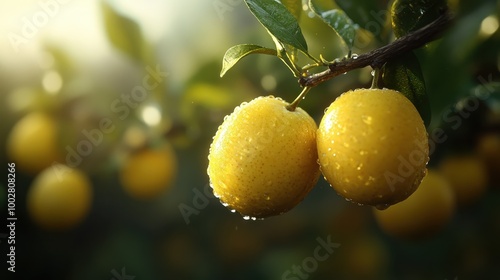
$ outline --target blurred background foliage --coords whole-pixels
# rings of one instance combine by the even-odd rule
[[[34,222],[27,209],[27,197],[37,173],[17,168],[16,187],[16,272],[6,279],[115,279],[124,272],[139,279],[281,279],[284,272],[313,254],[318,238],[329,237],[340,245],[307,279],[491,279],[499,277],[500,243],[500,206],[499,181],[490,180],[487,191],[472,205],[458,209],[451,223],[435,237],[417,242],[402,241],[388,236],[377,227],[368,208],[350,204],[339,197],[322,179],[301,204],[286,214],[260,221],[246,221],[224,208],[210,193],[206,171],[209,144],[223,118],[243,101],[270,94],[292,101],[301,90],[286,66],[273,56],[252,56],[244,59],[223,77],[219,77],[223,54],[231,45],[253,43],[269,47],[275,46],[242,1],[227,0],[189,1],[91,1],[23,0],[0,3],[0,31],[4,39],[0,43],[0,147],[0,162],[10,162],[8,137],[18,121],[33,112],[42,112],[54,118],[59,162],[68,164],[69,149],[77,149],[79,144],[90,139],[83,132],[101,128],[103,119],[109,119],[114,128],[108,133],[102,131],[102,139],[74,166],[87,174],[92,182],[93,198],[88,215],[75,227],[61,231],[42,228]],[[500,113],[500,37],[499,26],[500,2],[492,0],[471,1],[454,0],[449,3],[458,18],[443,38],[427,45],[415,52],[420,61],[432,110],[432,122],[428,131],[442,127],[448,139],[437,146],[430,162],[431,169],[451,155],[474,152],[480,137],[487,133],[499,133]],[[170,142],[175,152],[176,175],[172,182],[152,198],[142,199],[129,195],[122,187],[119,174],[122,166],[137,151],[157,147]],[[386,44],[393,36],[387,16],[390,2],[364,0],[325,2],[342,9],[360,26],[352,52],[363,53]],[[326,107],[342,92],[359,87],[368,87],[371,82],[370,67],[350,72],[314,88],[301,106],[319,122]],[[335,33],[305,9],[300,23],[312,54],[331,60],[345,56],[345,50]],[[137,86],[147,87],[154,84],[138,102],[127,103]],[[2,216],[7,213],[5,181],[0,184],[0,204]],[[42,129],[42,134],[32,134],[34,146],[46,136],[48,129]],[[0,246],[3,257],[7,253],[5,240],[1,240]]]

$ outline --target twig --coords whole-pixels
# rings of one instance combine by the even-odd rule
[[[349,71],[359,68],[370,66],[374,68],[379,68],[392,58],[407,52],[418,48],[438,38],[449,25],[453,19],[452,13],[446,11],[434,21],[425,26],[420,29],[401,37],[389,44],[369,52],[360,55],[356,57],[351,57],[340,61],[336,61],[329,65],[329,69],[324,71],[300,78],[298,83],[303,87],[313,87],[319,84]]]

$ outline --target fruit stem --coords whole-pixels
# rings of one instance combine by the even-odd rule
[[[306,94],[308,93],[311,88],[309,87],[304,87],[302,91],[301,92],[292,103],[286,106],[286,109],[293,112],[297,107],[301,100],[305,98]]]
[[[373,89],[378,89],[379,87],[379,81],[381,77],[381,73],[382,73],[381,69],[377,67],[373,68],[373,76],[372,83],[370,88]]]

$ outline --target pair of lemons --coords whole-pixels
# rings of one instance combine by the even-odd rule
[[[409,236],[433,231],[451,217],[455,206],[454,195],[441,177],[432,171],[425,177],[429,153],[427,132],[419,113],[411,102],[399,92],[387,89],[359,89],[343,93],[327,108],[319,126],[301,107],[291,111],[287,109],[288,103],[272,96],[257,98],[236,108],[234,112],[226,117],[216,134],[210,147],[208,173],[214,193],[223,204],[245,216],[263,218],[287,212],[298,204],[315,185],[321,173],[339,195],[355,203],[374,206],[381,209],[391,207],[385,211],[373,210],[380,225],[396,235]],[[415,213],[413,221],[401,211],[401,206]],[[402,224],[405,219],[408,226],[390,227],[394,224]],[[437,207],[445,210],[436,213]],[[415,219],[426,221],[421,223]],[[430,196],[433,200],[427,201]]]
[[[314,120],[301,107],[290,112],[285,101],[272,97],[259,97],[238,107],[225,120],[218,130],[210,148],[208,172],[214,192],[224,204],[242,214],[258,218],[275,215],[288,211],[300,202],[316,183],[321,172],[337,192],[348,200],[361,204],[386,207],[404,200],[415,191],[424,176],[428,159],[428,144],[426,128],[417,110],[407,98],[397,91],[386,89],[359,89],[344,93],[327,108],[318,128]]]

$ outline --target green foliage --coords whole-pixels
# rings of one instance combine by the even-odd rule
[[[277,52],[276,50],[263,47],[257,45],[249,44],[241,44],[232,47],[227,50],[224,56],[223,61],[222,69],[220,73],[220,77],[224,76],[226,72],[230,69],[241,59],[246,56],[250,54],[256,53],[272,55],[277,56]]]
[[[391,12],[392,26],[396,37],[400,37],[421,28],[435,20],[446,8],[446,0],[420,0],[416,1],[412,0],[395,0],[391,8]]]
[[[345,12],[339,9],[323,10],[311,0],[310,0],[309,5],[314,12],[327,24],[337,33],[346,45],[349,51],[352,49],[354,42],[356,31],[359,27],[358,25],[353,23],[353,21],[349,18]]]
[[[425,83],[418,59],[413,52],[409,52],[404,55],[397,57],[386,63],[384,68],[383,81],[385,87],[399,91],[407,97],[415,106],[423,119],[425,126],[429,126],[431,119],[431,113],[429,101],[426,91]]]
[[[362,28],[368,30],[373,33],[374,36],[380,40],[382,39],[383,35],[382,29],[385,25],[386,18],[385,17],[387,7],[384,6],[385,1],[361,0],[336,0],[335,2],[347,15],[351,19]],[[371,29],[377,26],[377,29]]]
[[[284,44],[289,45],[307,54],[308,47],[297,20],[290,12],[287,8],[280,3],[274,1],[264,0],[246,0],[245,2],[252,13],[258,20],[268,31],[271,35]]]
[[[143,61],[145,53],[144,46],[145,46],[144,39],[138,24],[132,20],[116,12],[112,6],[104,0],[101,3],[102,12],[104,20],[105,30],[109,39],[113,46],[129,56],[139,61]]]

